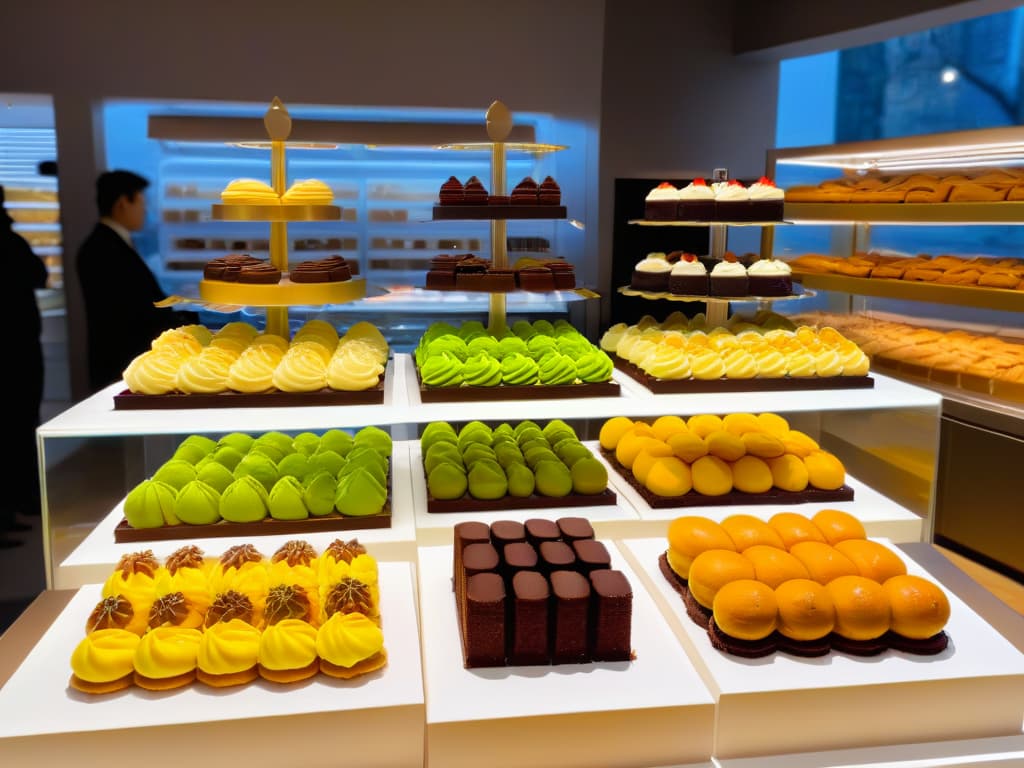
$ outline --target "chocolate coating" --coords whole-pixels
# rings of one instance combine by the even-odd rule
[[[586,518],[580,517],[563,517],[556,520],[563,539],[563,540],[570,541],[578,539],[591,539],[595,537],[594,530],[590,522]]]

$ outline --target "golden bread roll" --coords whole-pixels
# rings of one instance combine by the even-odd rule
[[[831,509],[822,509],[815,513],[811,519],[822,533],[827,543],[833,546],[838,542],[848,539],[863,539],[867,537],[863,524],[855,517],[847,512]]]
[[[760,494],[768,492],[773,486],[773,479],[771,471],[765,460],[751,455],[745,455],[732,463],[732,476],[735,489],[745,493]]]
[[[794,556],[785,550],[763,545],[755,545],[744,550],[741,554],[753,564],[757,580],[766,584],[773,589],[785,581],[796,578],[811,578],[807,568]]]
[[[846,638],[859,641],[872,640],[882,636],[891,627],[891,604],[887,593],[879,582],[860,576],[842,576],[831,581],[825,586],[832,600],[835,610],[835,621],[834,632]]]
[[[688,578],[688,587],[695,600],[705,608],[712,608],[715,595],[726,584],[741,579],[755,579],[755,571],[753,563],[738,552],[720,549],[705,550],[695,558],[690,566]]]
[[[675,497],[684,495],[693,489],[692,471],[689,465],[674,456],[657,458],[647,473],[645,487],[653,494],[663,497]]]
[[[812,580],[823,585],[841,576],[860,575],[859,570],[853,561],[833,546],[823,542],[811,541],[803,541],[792,546],[789,551],[795,557],[806,567]]]
[[[668,545],[667,559],[672,570],[683,579],[688,578],[688,572],[694,558],[702,552],[711,549],[735,550],[734,544],[726,531],[716,522],[700,516],[680,516],[671,522],[667,531]]]
[[[714,621],[723,633],[738,639],[751,641],[765,638],[777,628],[778,606],[773,589],[762,583],[754,580],[740,579],[724,585],[716,594],[713,606]]]
[[[730,492],[733,487],[733,477],[731,468],[729,464],[717,456],[708,455],[700,458],[691,465],[693,487],[698,493],[708,496],[721,496]]]
[[[795,544],[802,541],[815,541],[823,543],[827,540],[811,519],[802,514],[793,512],[780,512],[772,515],[768,520],[768,525],[778,532],[787,551]]]
[[[690,464],[708,453],[708,445],[706,440],[690,431],[685,431],[671,436],[667,441],[676,456],[685,462]]]
[[[777,627],[778,632],[788,638],[799,641],[810,641],[822,638],[829,634],[834,629],[836,612],[832,598],[826,588],[818,582],[806,579],[792,579],[781,584],[774,590],[778,610]]]
[[[927,639],[941,632],[949,619],[951,610],[947,596],[935,583],[921,577],[906,574],[892,577],[886,580],[882,586],[890,601],[892,615],[891,628],[896,633],[912,639]]]
[[[740,436],[722,429],[711,432],[705,438],[708,448],[708,453],[728,462],[733,462],[746,454],[746,448],[744,442]]]
[[[801,458],[792,454],[786,454],[780,457],[766,460],[772,473],[773,485],[780,490],[795,492],[803,491],[807,487],[809,480],[807,467]]]
[[[719,525],[728,533],[734,544],[736,551],[741,553],[746,549],[757,544],[771,546],[777,548],[786,548],[777,531],[766,522],[752,515],[744,514],[728,515]]]
[[[804,463],[808,471],[808,482],[812,487],[825,490],[837,490],[845,484],[845,468],[839,459],[831,453],[819,450],[811,453],[803,458]]]
[[[947,202],[994,202],[1006,200],[1010,185],[992,185],[969,181],[955,184],[950,191]]]
[[[861,576],[881,583],[894,576],[906,574],[906,566],[900,557],[891,550],[878,542],[867,539],[851,539],[838,542],[833,546],[854,562]]]

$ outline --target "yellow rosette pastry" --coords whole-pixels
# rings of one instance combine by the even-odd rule
[[[203,635],[198,629],[178,627],[163,627],[151,630],[144,635],[137,646],[133,657],[134,683],[140,687],[153,691],[169,690],[187,685],[195,680],[198,651]]]
[[[699,380],[712,380],[722,378],[726,372],[725,364],[718,352],[711,349],[707,349],[691,356],[690,360],[693,377]]]
[[[167,347],[167,348],[147,350],[134,358],[121,374],[130,392],[147,395],[161,395],[177,390],[178,371],[190,355],[183,355],[177,348]]]
[[[331,352],[338,346],[339,336],[333,325],[326,321],[317,319],[312,319],[307,321],[297,330],[292,339],[293,344],[305,341],[317,341]]]
[[[221,193],[221,199],[223,203],[236,205],[251,204],[259,205],[264,204],[276,204],[280,202],[280,198],[271,186],[265,182],[259,180],[247,178],[240,178],[231,181]]]
[[[242,348],[248,346],[260,333],[258,329],[250,323],[243,321],[233,321],[226,324],[215,333],[213,335],[210,344],[218,341],[223,342],[226,340],[237,340],[242,342]]]
[[[264,679],[278,683],[292,683],[312,677],[319,671],[319,661],[316,644],[318,633],[317,628],[302,619],[284,619],[273,624],[269,624],[262,632],[258,652],[258,674]]]
[[[287,619],[299,619],[318,626],[320,622],[319,583],[319,563],[315,551],[307,542],[295,540],[287,542],[273,555],[268,571],[268,591],[264,615],[265,625],[270,626]]]
[[[810,353],[805,350],[792,352],[788,357],[787,370],[789,377],[794,378],[804,378],[816,376],[817,368],[815,357]]]
[[[282,336],[275,334],[263,333],[254,337],[246,348],[264,345],[270,345],[278,348],[283,353],[287,351],[290,342]]]
[[[277,345],[268,344],[254,344],[247,347],[229,369],[226,383],[228,388],[237,392],[250,393],[264,392],[273,388],[273,374],[285,354]]]
[[[231,547],[225,551],[209,575],[210,590],[214,597],[205,617],[205,626],[209,627],[217,623],[239,618],[257,627],[261,626],[269,587],[267,567],[262,555],[250,543]]]
[[[833,377],[841,375],[843,371],[843,367],[841,358],[838,352],[834,349],[823,349],[816,353],[815,358],[815,365],[817,376],[822,377]]]
[[[192,335],[199,341],[202,346],[207,346],[212,339],[213,334],[205,325],[199,324],[188,324],[179,326],[179,330],[184,331]]]
[[[629,326],[624,321],[610,326],[604,333],[599,341],[599,345],[602,350],[610,354],[617,354],[617,348],[619,343],[623,336],[627,331]]]
[[[86,634],[101,630],[110,629],[123,629],[127,631],[127,627],[131,624],[134,616],[134,609],[130,601],[121,594],[105,597],[99,601],[87,620],[85,628]]]
[[[132,618],[123,628],[140,636],[146,631],[150,609],[156,597],[154,577],[160,565],[150,549],[125,555],[120,558],[116,570],[106,581],[102,590],[102,597],[107,598],[120,596],[129,601],[132,608]]]
[[[755,359],[749,352],[739,348],[735,348],[725,353],[723,360],[726,370],[726,378],[733,379],[751,379],[757,376],[759,368]]]
[[[226,390],[228,374],[231,366],[239,357],[236,353],[225,348],[213,346],[215,339],[208,348],[184,361],[178,371],[176,383],[179,390],[186,393],[218,393]]]
[[[378,567],[375,559],[367,554],[358,554],[352,557],[350,561],[336,560],[325,553],[320,562],[320,597],[322,617],[325,621],[335,613],[359,612],[373,619],[379,619],[379,598]]]
[[[171,350],[177,352],[180,356],[185,357],[201,352],[204,346],[196,336],[182,327],[165,330],[151,343],[151,350]]]
[[[134,671],[133,662],[135,651],[140,641],[138,635],[123,629],[110,628],[90,632],[78,645],[72,653],[71,662],[72,673],[69,684],[73,688],[91,694],[109,693],[129,687],[132,683]]]
[[[868,357],[857,345],[852,342],[846,341],[838,350],[842,364],[842,376],[864,376],[868,374],[870,369],[870,361]]]
[[[754,354],[758,367],[758,376],[761,378],[781,378],[785,377],[788,367],[786,357],[777,349],[769,345],[765,345]]]
[[[665,344],[656,347],[654,351],[640,363],[640,367],[649,375],[661,380],[682,380],[689,379],[692,373],[689,354],[682,349]]]
[[[642,361],[649,355],[657,351],[659,340],[641,338],[634,342],[629,348],[626,358],[630,363],[639,366]]]
[[[315,179],[296,180],[281,197],[281,203],[289,205],[332,205],[334,198],[334,193],[330,186],[322,181]]]
[[[226,622],[221,622],[207,628],[202,634],[202,639],[198,647],[196,676],[201,682],[214,687],[226,687],[244,684],[256,679],[260,640],[260,631],[251,625],[239,619],[233,619]]]
[[[322,345],[315,343],[303,342],[298,345],[292,345],[279,363],[273,374],[273,384],[283,392],[312,392],[327,387],[327,364],[329,357],[325,360]]]
[[[329,676],[347,679],[382,668],[386,663],[387,658],[383,643],[383,634],[379,626],[361,613],[336,613],[318,630],[316,642],[317,653],[320,658],[320,670]]]
[[[376,326],[366,321],[359,321],[349,328],[340,341],[345,342],[361,342],[370,346],[377,354],[378,363],[385,364],[390,352],[389,344],[384,336]]]
[[[147,625],[151,628],[166,626],[201,627],[212,600],[206,573],[206,563],[201,550],[192,544],[177,550],[168,557],[163,568],[158,570],[154,580],[156,598],[150,610]]]
[[[378,360],[374,351],[366,345],[359,342],[342,342],[328,364],[326,375],[327,385],[332,389],[346,391],[362,391],[376,387],[385,369]]]

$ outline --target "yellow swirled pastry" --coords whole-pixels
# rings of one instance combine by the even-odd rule
[[[278,348],[282,353],[286,352],[289,346],[289,341],[282,336],[275,334],[264,333],[258,335],[252,339],[246,349],[257,346],[264,345],[270,345]]]
[[[177,352],[180,356],[185,357],[199,353],[204,346],[195,335],[180,327],[163,331],[150,345],[153,350],[169,349]]]
[[[841,357],[835,349],[824,349],[815,354],[815,362],[816,372],[819,377],[832,377],[841,375],[843,371],[843,367]]]
[[[787,360],[788,375],[791,377],[812,377],[816,375],[817,367],[815,357],[810,353],[805,350],[799,350],[789,354]]]
[[[386,363],[389,353],[389,346],[385,337],[375,325],[366,321],[360,321],[351,326],[342,338],[342,343],[355,342],[361,342],[367,344],[376,351],[378,360],[382,365]]]
[[[381,668],[386,664],[386,652],[383,645],[383,634],[379,626],[360,613],[335,613],[318,631],[316,645],[321,671],[328,675],[346,679]]]
[[[629,326],[625,322],[620,322],[609,327],[602,336],[598,344],[602,350],[610,354],[616,354],[618,345],[624,335],[627,331]]]
[[[298,345],[290,347],[274,371],[273,382],[278,389],[287,392],[310,392],[322,389],[327,385],[327,361],[322,353],[323,348],[320,344],[312,342],[303,342]]]
[[[134,393],[150,395],[166,394],[177,389],[177,381],[178,371],[188,356],[182,355],[176,347],[165,347],[165,348],[149,350],[135,357],[123,372],[122,376],[129,390]]]
[[[847,341],[840,347],[839,352],[843,365],[842,375],[847,376],[863,376],[868,374],[870,367],[870,361],[866,354],[853,342]]]
[[[260,639],[260,631],[251,625],[239,619],[233,619],[227,622],[221,622],[207,628],[203,633],[201,642],[198,647],[196,676],[200,681],[215,687],[223,687],[243,684],[256,679]]]
[[[764,347],[756,351],[755,356],[758,366],[758,376],[762,378],[781,378],[786,375],[788,368],[786,357],[777,349],[769,345],[765,345]]]
[[[718,379],[725,375],[726,370],[724,362],[718,352],[711,349],[707,349],[692,355],[690,361],[693,377],[700,380],[709,380]]]
[[[151,690],[166,690],[183,686],[194,681],[199,646],[203,635],[198,629],[175,627],[162,627],[151,630],[145,634],[136,648],[133,659],[134,673],[134,682],[141,687]]]
[[[370,347],[357,343],[341,343],[328,365],[326,377],[328,386],[335,390],[352,391],[360,391],[373,388],[379,383],[380,377],[384,372],[384,368],[376,358],[376,354]]]
[[[631,345],[625,359],[638,366],[644,358],[656,350],[658,346],[658,342],[648,339],[641,338]]]
[[[330,186],[322,181],[316,179],[296,180],[281,197],[281,203],[291,205],[330,205],[334,199],[334,193]]]
[[[260,641],[258,652],[258,673],[262,678],[279,683],[290,683],[310,677],[320,669],[316,645],[318,632],[317,628],[307,622],[297,619],[285,619],[264,629]]]
[[[146,550],[127,554],[121,557],[115,570],[102,586],[102,597],[106,598],[120,595],[129,601],[133,610],[132,618],[123,628],[140,636],[146,631],[150,609],[156,597],[154,577],[158,569],[159,565],[151,550]]]
[[[665,344],[657,346],[642,362],[640,366],[647,374],[656,378],[666,380],[680,380],[689,379],[691,375],[690,356],[683,349]]]
[[[128,687],[132,683],[134,670],[133,663],[135,651],[140,641],[139,635],[122,629],[102,629],[88,634],[78,645],[72,653],[71,662],[72,674],[69,684],[74,688],[89,693],[108,693]]]
[[[726,377],[732,379],[751,379],[758,375],[758,365],[754,357],[748,352],[742,349],[737,348],[725,353],[723,361],[726,369]]]
[[[238,392],[255,393],[267,391],[273,387],[273,375],[284,354],[278,346],[270,343],[254,344],[247,347],[229,369],[226,383],[228,388]]]
[[[216,393],[227,390],[227,379],[230,368],[237,358],[237,354],[224,348],[211,346],[218,340],[214,339],[210,346],[205,348],[202,352],[187,359],[178,370],[177,381],[177,388],[186,393]]]

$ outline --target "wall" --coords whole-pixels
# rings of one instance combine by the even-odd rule
[[[485,108],[497,97],[514,110],[547,112],[585,124],[593,141],[573,149],[584,154],[588,171],[596,174],[600,109],[604,3],[600,0],[517,0],[433,0],[430,4],[408,0],[305,0],[286,5],[235,0],[180,0],[166,4],[105,0],[75,4],[53,0],[36,0],[30,3],[4,3],[0,15],[0,29],[16,31],[0,49],[0,91],[46,93],[54,95],[60,171],[62,222],[67,251],[71,255],[94,223],[93,180],[104,164],[98,157],[94,106],[104,98],[207,99],[263,102],[278,94],[289,103],[455,107]],[[74,397],[84,396],[84,328],[72,258],[68,258],[66,279]],[[571,214],[584,221],[597,220],[597,185],[591,181],[588,195]],[[597,252],[597,229],[587,230],[587,252]]]

